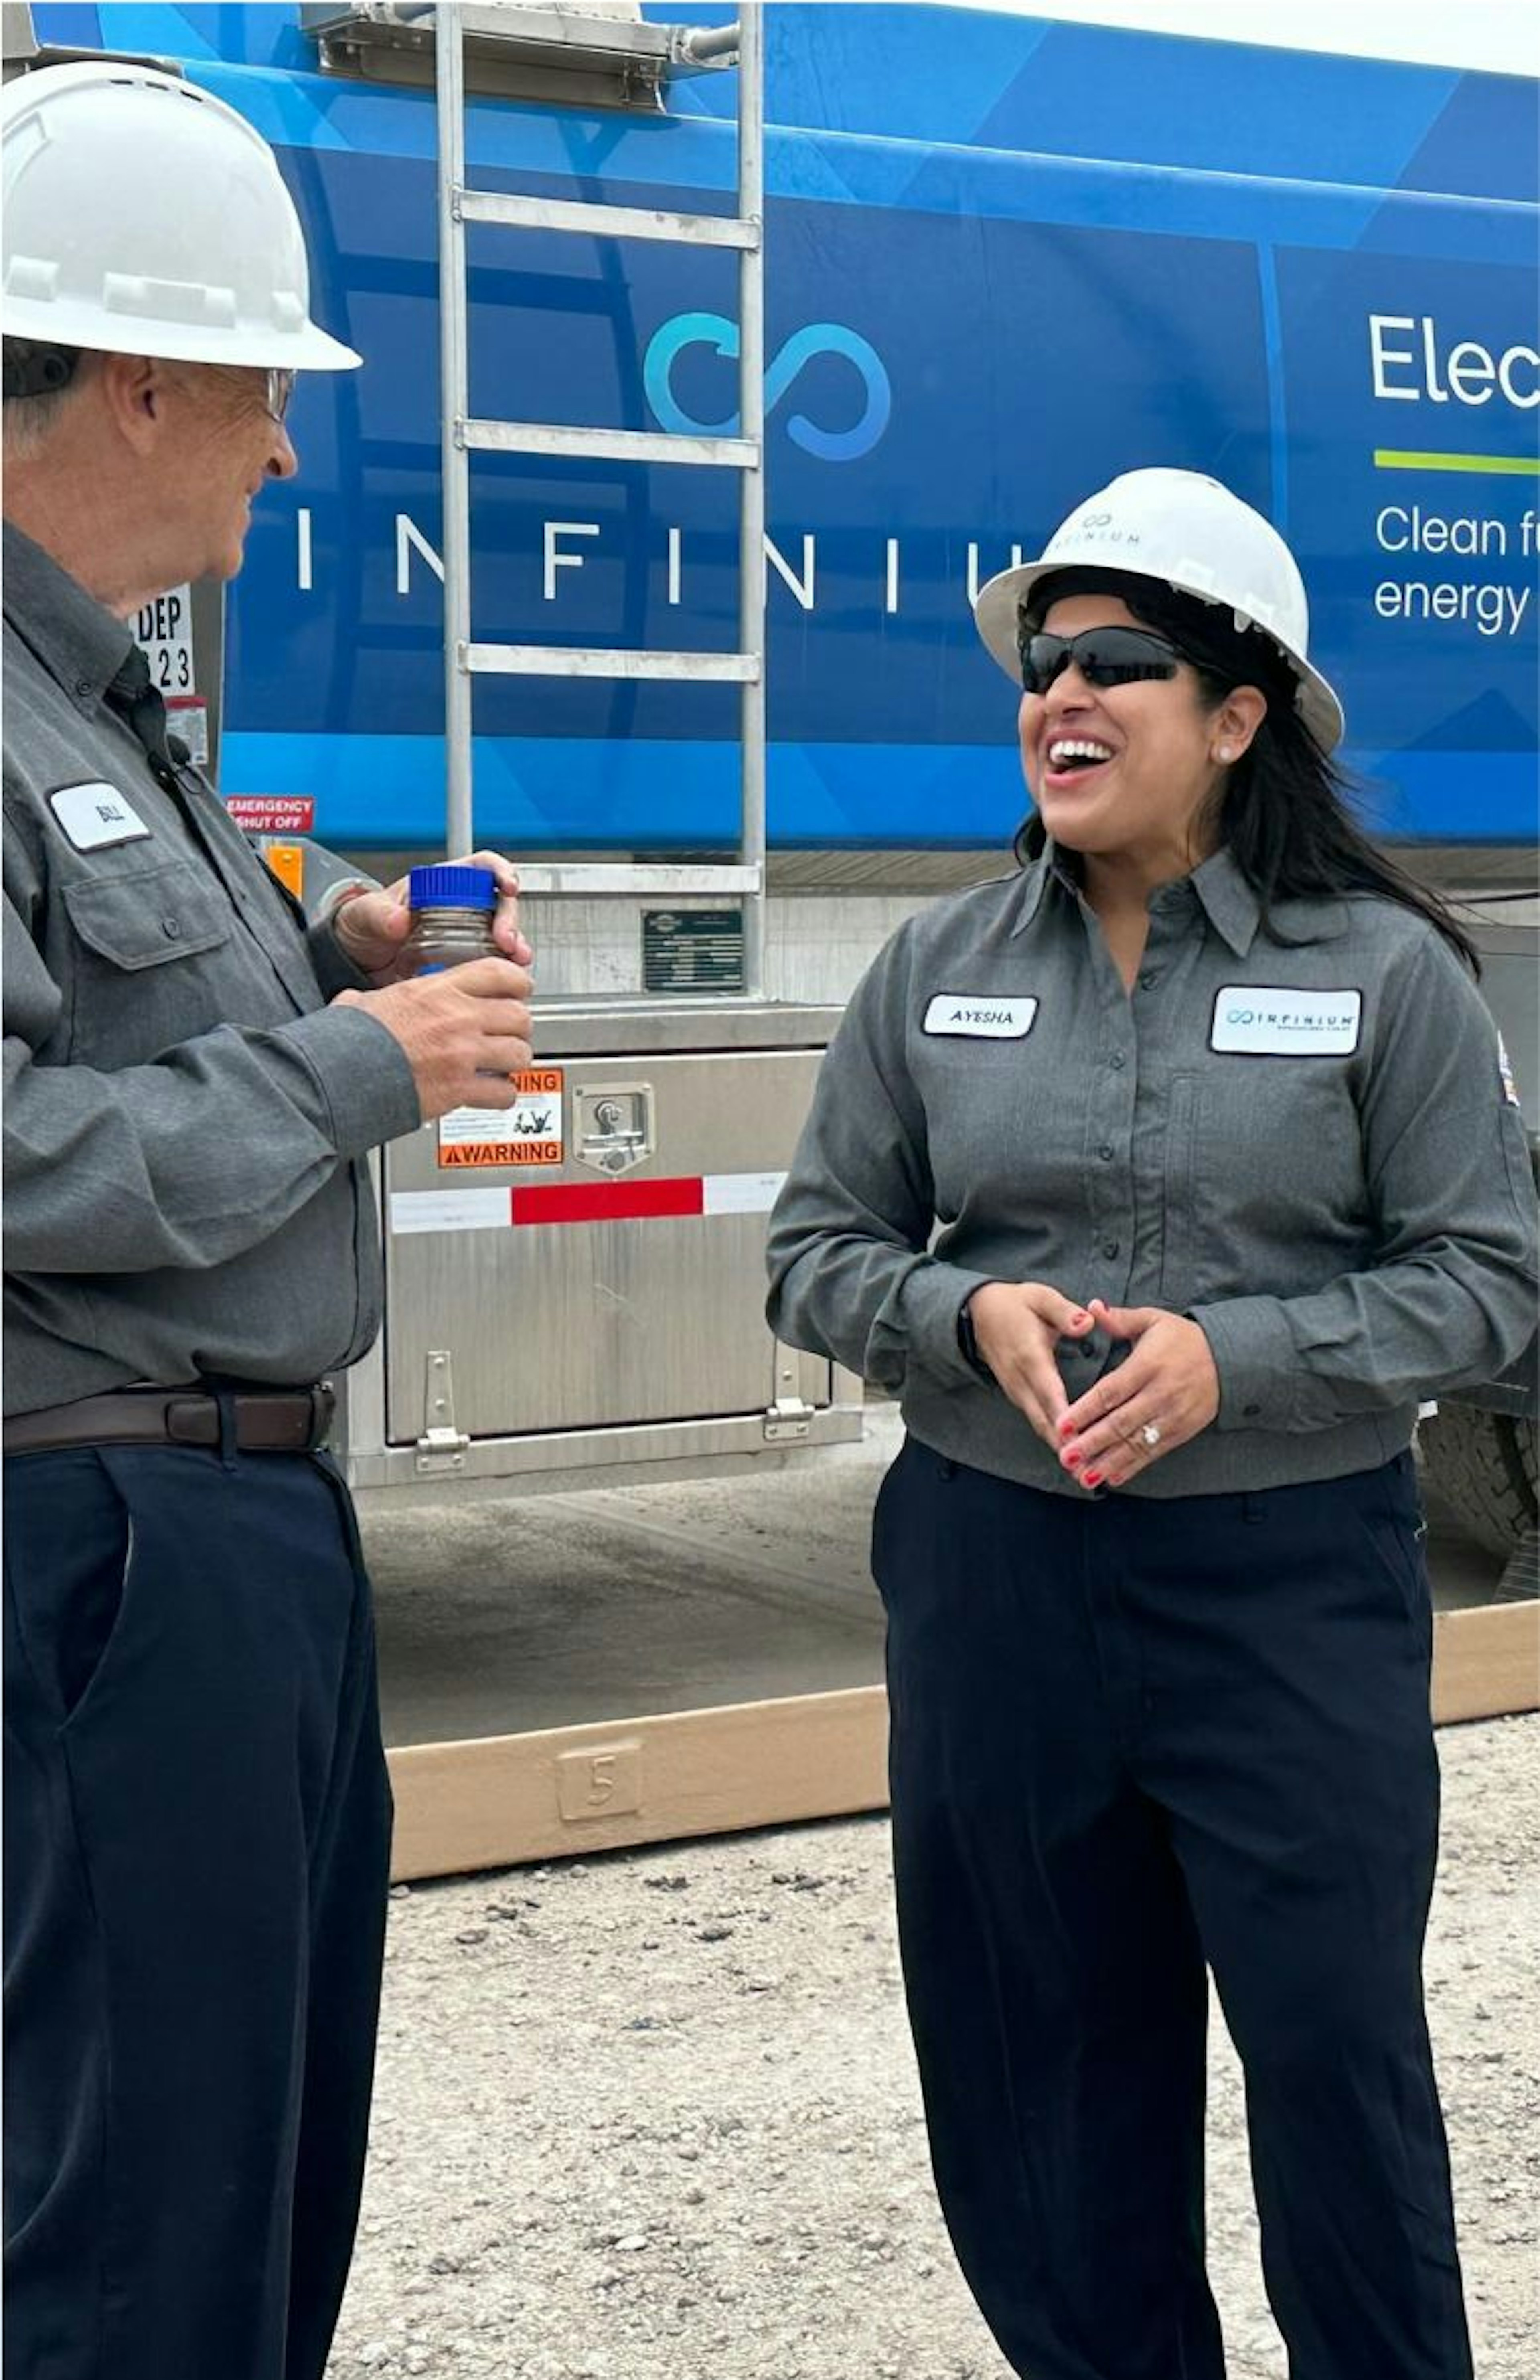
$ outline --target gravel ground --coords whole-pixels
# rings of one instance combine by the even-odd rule
[[[889,1830],[877,1817],[397,1888],[392,1906],[373,2151],[359,2244],[331,2380],[409,2373],[456,2380],[1007,2380],[1006,2371],[954,2271],[934,2201],[902,2002],[889,1895]],[[1540,2305],[1537,1980],[1540,1943],[1534,1883],[1540,1717],[1447,1730],[1440,1739],[1445,1782],[1444,1855],[1428,1954],[1432,2023],[1450,2136],[1480,2380],[1531,2380]],[[1231,2380],[1283,2380],[1286,2366],[1259,2284],[1236,2065],[1217,2028],[1211,2124],[1211,2265],[1230,2345]]]

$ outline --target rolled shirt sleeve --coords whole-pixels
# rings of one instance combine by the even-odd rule
[[[1533,1340],[1536,1317],[1536,1196],[1521,1113],[1509,1087],[1496,1026],[1462,966],[1443,941],[1430,933],[1407,945],[1402,966],[1384,982],[1360,1106],[1365,1182],[1374,1208],[1378,1254],[1374,1269],[1346,1273],[1304,1295],[1233,1297],[1189,1308],[1209,1341],[1220,1383],[1219,1430],[1322,1431],[1345,1419],[1477,1386],[1507,1371]]]

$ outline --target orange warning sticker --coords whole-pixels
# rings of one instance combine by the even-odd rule
[[[438,1129],[438,1164],[441,1169],[475,1169],[561,1166],[564,1158],[564,1069],[553,1067],[527,1069],[510,1077],[516,1095],[509,1110],[458,1109],[440,1119]]]
[[[563,1142],[559,1141],[481,1142],[440,1147],[439,1162],[441,1168],[465,1168],[542,1165],[559,1165],[563,1160]]]

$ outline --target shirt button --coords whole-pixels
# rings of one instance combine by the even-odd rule
[[[1120,1242],[1115,1239],[1107,1239],[1101,1245],[1101,1252],[1104,1257],[1109,1259],[1115,1258],[1120,1251]]]
[[[1138,978],[1140,988],[1146,989],[1153,988],[1159,979],[1158,970],[1147,970],[1141,973]]]
[[[1099,1146],[1097,1153],[1099,1159],[1103,1161],[1111,1161],[1116,1154],[1113,1145],[1105,1143]]]
[[[1115,1051],[1110,1055],[1110,1063],[1113,1070],[1122,1070],[1126,1062],[1124,1055],[1122,1051]]]
[[[74,692],[79,697],[85,697],[92,694],[95,690],[91,680],[83,677],[77,679],[74,683]]]
[[[180,938],[181,931],[179,920],[174,917],[166,917],[162,919],[162,931],[167,939],[174,941]]]
[[[1262,1410],[1261,1406],[1256,1403],[1248,1403],[1243,1406],[1243,1415],[1246,1418],[1255,1418],[1259,1417]]]

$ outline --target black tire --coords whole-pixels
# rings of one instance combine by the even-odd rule
[[[1418,1451],[1425,1487],[1486,1550],[1510,1556],[1540,1513],[1540,1466],[1534,1422],[1454,1402],[1441,1402],[1437,1416],[1419,1425]]]

